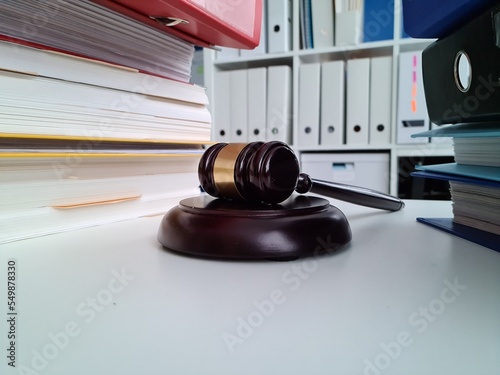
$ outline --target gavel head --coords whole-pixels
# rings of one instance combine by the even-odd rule
[[[215,197],[273,204],[281,202],[288,198],[294,191],[304,193],[310,190],[312,183],[309,176],[299,173],[299,163],[292,149],[285,143],[274,141],[273,142],[231,143],[218,143],[213,145],[205,151],[199,163],[198,173],[201,186],[209,194]]]

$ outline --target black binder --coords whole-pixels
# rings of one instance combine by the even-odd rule
[[[433,43],[423,51],[422,61],[424,85],[427,107],[431,121],[437,124],[481,122],[500,120],[500,5],[496,5],[464,25],[455,32]],[[459,66],[460,59],[465,65],[470,62],[470,78],[460,73]]]

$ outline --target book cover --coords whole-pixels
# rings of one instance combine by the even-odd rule
[[[432,166],[417,166],[418,170],[410,175],[417,177],[437,179],[449,181],[453,205],[453,218],[430,218],[418,217],[417,221],[500,252],[500,228],[499,215],[500,207],[499,203],[500,189],[500,168],[463,165],[452,163]]]

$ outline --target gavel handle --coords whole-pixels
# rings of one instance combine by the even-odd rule
[[[332,198],[368,207],[392,211],[398,211],[404,207],[404,202],[397,197],[366,188],[337,183],[314,179],[311,179],[312,183],[311,192]]]

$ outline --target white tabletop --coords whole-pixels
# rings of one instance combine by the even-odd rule
[[[0,246],[0,301],[2,314],[0,328],[1,374],[261,374],[403,374],[408,375],[455,374],[500,374],[500,254],[416,222],[415,217],[451,217],[450,202],[409,201],[403,211],[391,213],[335,202],[349,220],[353,235],[352,243],[336,254],[287,262],[246,262],[207,260],[184,256],[164,250],[155,238],[161,217],[150,217],[22,241]],[[7,270],[9,258],[16,261],[16,309],[14,332],[8,323]],[[9,332],[15,333],[15,368],[8,366]]]

